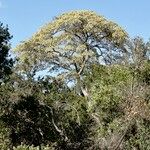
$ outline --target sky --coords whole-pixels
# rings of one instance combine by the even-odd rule
[[[5,25],[7,24],[13,37],[11,41],[12,47],[13,48],[22,41],[30,37],[41,27],[46,23],[50,22],[55,17],[63,13],[75,10],[90,10],[94,11],[98,14],[103,16],[108,19],[115,22],[123,28],[128,32],[131,38],[137,36],[141,36],[147,41],[150,37],[150,0],[0,0],[0,21]]]

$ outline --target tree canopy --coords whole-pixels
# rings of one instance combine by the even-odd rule
[[[98,15],[91,11],[75,11],[73,12],[65,13],[57,17],[51,22],[47,24],[43,27],[35,34],[28,40],[19,45],[16,49],[18,53],[21,58],[22,62],[28,62],[30,67],[41,68],[39,69],[48,67],[49,71],[60,71],[61,70],[67,74],[69,73],[69,75],[76,74],[81,75],[86,68],[88,68],[90,64],[94,63],[99,64],[106,63],[104,64],[112,63],[116,61],[123,56],[124,53],[126,53],[123,48],[123,46],[127,39],[127,33],[119,26],[115,23],[106,19],[102,16]]]

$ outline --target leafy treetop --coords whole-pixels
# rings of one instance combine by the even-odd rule
[[[75,74],[81,75],[86,68],[88,68],[89,64],[94,63],[111,63],[117,59],[121,57],[120,53],[124,53],[122,47],[127,38],[127,33],[119,26],[115,23],[111,21],[107,20],[103,17],[97,14],[92,11],[74,11],[67,13],[63,14],[57,17],[51,22],[47,24],[43,27],[27,41],[25,41],[16,47],[16,50],[20,56],[22,62],[26,62],[30,68],[35,67],[35,70],[46,68],[48,67],[51,71],[56,71],[60,70],[70,75],[70,73],[74,75]]]

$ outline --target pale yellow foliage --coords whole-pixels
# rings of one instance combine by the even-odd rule
[[[90,11],[72,11],[74,12],[65,13],[61,15],[56,18],[51,22],[47,24],[43,27],[28,40],[22,43],[16,47],[16,51],[23,62],[24,60],[28,59],[31,64],[37,63],[41,63],[43,61],[47,62],[51,62],[53,65],[58,64],[62,67],[64,64],[70,66],[75,62],[79,70],[83,64],[84,60],[85,62],[85,57],[87,57],[86,63],[90,59],[97,60],[94,57],[96,56],[97,50],[96,46],[99,46],[99,51],[101,51],[101,48],[107,49],[113,45],[112,47],[120,48],[120,47],[125,41],[127,37],[127,33],[120,27],[115,23],[111,21],[106,20],[103,16],[98,15],[94,12]],[[95,56],[93,55],[95,52]]]

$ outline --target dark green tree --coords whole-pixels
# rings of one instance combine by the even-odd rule
[[[9,75],[13,72],[11,70],[13,63],[13,59],[11,58],[9,58],[10,42],[9,42],[12,37],[9,32],[9,30],[7,26],[5,27],[0,21],[0,82],[5,81],[7,79],[8,75]]]

